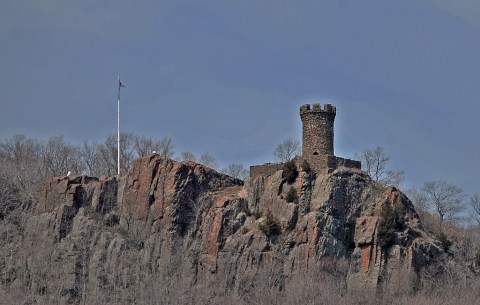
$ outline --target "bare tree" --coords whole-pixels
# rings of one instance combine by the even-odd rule
[[[0,219],[6,218],[11,211],[15,209],[21,201],[18,195],[18,190],[16,190],[10,185],[6,179],[0,178]]]
[[[383,147],[378,146],[373,149],[364,149],[360,155],[356,154],[356,158],[362,162],[362,168],[370,175],[373,180],[381,183],[387,186],[397,186],[403,181],[404,177],[404,172],[399,170],[391,170],[387,168],[387,166],[391,158],[391,156],[386,153]]]
[[[112,175],[116,173],[117,169],[117,142],[116,135],[111,135],[101,144],[85,142],[79,149],[79,153],[83,162],[85,170],[89,175],[97,176],[104,175]],[[159,140],[153,138],[141,137],[131,133],[121,133],[121,168],[123,172],[129,171],[132,161],[136,158],[146,155],[155,151],[164,158],[171,158],[174,153],[174,147],[172,143],[172,139],[168,137],[163,138]]]
[[[125,132],[120,134],[120,165],[123,173],[127,172],[130,169],[132,161],[137,157],[134,146],[135,144],[135,140],[136,136],[134,134]]]
[[[480,224],[480,196],[477,192],[470,197],[470,203],[473,209],[472,214],[472,218],[476,221],[479,226]]]
[[[405,192],[416,208],[425,211],[428,209],[427,204],[427,198],[424,192],[423,192],[415,187],[411,187],[413,188],[406,189]]]
[[[196,162],[197,159],[195,155],[192,153],[188,151],[185,151],[181,153],[181,160],[184,161],[192,161]]]
[[[249,173],[248,170],[244,169],[244,168],[242,164],[238,164],[234,163],[232,164],[231,164],[226,168],[221,171],[223,173],[238,179],[244,180],[247,178],[248,178]]]
[[[99,154],[101,158],[101,162],[105,165],[106,172],[105,174],[110,176],[115,174],[117,170],[117,141],[114,134],[107,137],[104,143],[100,144],[99,149]]]
[[[214,169],[217,167],[217,163],[214,157],[208,153],[203,153],[200,157],[198,161],[199,161],[199,163],[211,168]]]
[[[80,156],[84,164],[86,174],[93,176],[98,176],[105,175],[109,173],[109,164],[105,160],[102,153],[103,153],[102,149],[104,149],[103,146],[95,142],[90,144],[88,142],[84,142],[80,148],[79,147]]]
[[[423,225],[427,230],[431,231],[435,231],[439,226],[439,222],[436,216],[432,214],[429,208],[426,194],[421,189],[417,189],[415,186],[404,191],[405,193],[415,206],[415,209]]]
[[[134,148],[137,156],[139,157],[144,156],[153,152],[154,151],[158,153],[163,156],[170,158],[173,154],[173,147],[171,139],[167,137],[160,140],[153,138],[135,136],[134,143]]]
[[[462,189],[452,184],[447,183],[444,179],[437,181],[426,181],[422,189],[426,196],[427,207],[438,215],[440,223],[440,230],[442,233],[443,223],[446,220],[453,220],[465,209],[462,200],[464,195]]]
[[[158,149],[159,145],[158,141],[153,140],[155,139],[145,137],[143,136],[136,136],[134,140],[134,147],[136,154],[140,157],[152,153],[152,151],[156,151]]]
[[[276,162],[280,162],[282,163],[290,161],[297,155],[300,153],[300,141],[289,138],[286,138],[282,143],[278,144],[276,148],[273,153]]]
[[[114,134],[108,136],[104,143],[100,145],[100,155],[105,166],[107,170],[107,175],[114,175],[117,171],[117,136]],[[125,173],[130,169],[131,163],[136,156],[134,147],[135,141],[135,135],[131,133],[122,132],[120,135],[120,163],[121,171]]]
[[[49,139],[45,147],[43,156],[48,175],[51,176],[62,176],[67,174],[67,172],[71,171],[78,174],[82,173],[83,169],[83,164],[80,152],[80,148],[72,145],[64,141],[63,136],[56,136]]]
[[[35,139],[30,139],[23,135],[16,135],[0,144],[0,160],[2,164],[9,167],[9,179],[14,182],[31,201],[35,202],[38,198],[38,193],[46,176],[46,166],[44,165],[43,158],[44,145]]]
[[[157,150],[158,154],[164,158],[172,158],[175,152],[175,148],[171,137],[165,137],[160,140],[158,149]]]
[[[12,208],[24,211],[24,207],[28,207],[36,198],[32,198],[30,193],[25,191],[23,187],[22,183],[15,179],[16,169],[10,164],[6,162],[0,162],[0,218],[7,212]],[[43,184],[43,180],[39,182]]]

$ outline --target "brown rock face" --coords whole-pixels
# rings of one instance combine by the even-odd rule
[[[103,177],[100,181],[97,177],[79,176],[74,176],[70,177],[66,176],[64,177],[55,177],[44,183],[44,188],[36,210],[37,214],[52,212],[62,204],[77,209],[83,206],[91,206],[98,209],[105,209],[107,205],[111,205],[116,203],[117,189],[117,183],[116,178]]]
[[[135,161],[132,169],[126,179],[126,183],[123,193],[122,207],[125,218],[131,217],[136,220],[140,220],[153,227],[152,230],[173,226],[182,232],[188,229],[191,219],[198,216],[201,211],[202,206],[206,201],[213,202],[220,192],[230,187],[243,185],[240,180],[224,175],[193,162],[180,163],[167,159],[163,159],[154,154]]]
[[[136,160],[131,171],[119,180],[115,178],[59,177],[47,182],[36,215],[29,219],[25,234],[33,241],[51,244],[54,250],[50,256],[40,256],[39,252],[19,257],[9,268],[27,268],[32,275],[37,271],[36,261],[49,261],[62,275],[63,280],[58,287],[69,301],[78,300],[85,289],[104,291],[111,289],[127,289],[142,284],[142,279],[165,278],[170,283],[181,281],[192,287],[198,286],[213,287],[218,291],[243,294],[252,289],[281,289],[296,275],[316,270],[329,261],[348,260],[348,269],[345,274],[350,289],[377,288],[395,284],[406,272],[414,278],[420,268],[442,253],[435,241],[424,232],[411,203],[401,192],[394,188],[385,188],[372,182],[368,176],[359,170],[341,167],[330,173],[319,174],[316,178],[312,173],[300,172],[298,177],[291,185],[283,179],[281,170],[269,176],[259,176],[245,183],[193,162],[179,163],[153,154]],[[403,208],[405,228],[393,235],[394,244],[385,249],[378,246],[378,228],[381,218],[381,207],[384,202]],[[279,224],[280,233],[267,234],[268,221]],[[286,198],[291,189],[295,189],[298,195],[293,202],[287,202]],[[31,287],[42,290],[42,283],[31,276]],[[46,270],[44,278],[55,278],[56,274]],[[266,219],[267,211],[273,215],[273,220]]]
[[[348,276],[348,281],[352,289],[363,289],[363,287],[377,288],[379,284],[398,285],[402,279],[415,277],[418,270],[432,259],[439,256],[442,251],[436,244],[434,239],[430,238],[422,229],[419,219],[410,201],[406,196],[393,187],[384,190],[367,205],[368,209],[362,211],[356,222],[354,238],[355,247],[352,253],[352,261]],[[400,232],[396,232],[394,238],[394,245],[387,248],[381,248],[378,244],[378,229],[381,218],[380,212],[382,204],[386,202],[393,207],[400,205],[404,212],[405,229]],[[423,258],[421,261],[413,260],[413,252]]]

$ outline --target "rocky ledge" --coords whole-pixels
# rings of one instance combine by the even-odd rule
[[[282,169],[269,176],[258,176],[245,183],[193,162],[177,162],[152,154],[136,160],[131,171],[124,176],[95,178],[83,176],[58,177],[46,182],[36,214],[29,219],[24,234],[26,240],[6,262],[8,273],[8,285],[26,285],[40,292],[57,288],[66,301],[78,300],[86,289],[109,290],[122,289],[127,290],[154,275],[195,286],[215,287],[219,291],[241,294],[260,287],[280,290],[295,276],[342,262],[340,273],[347,278],[348,289],[378,289],[390,285],[396,285],[407,276],[414,283],[420,270],[444,253],[437,241],[425,233],[410,200],[397,189],[384,187],[374,182],[363,171],[341,167],[332,172],[316,175],[302,170],[290,184],[282,175]],[[397,213],[398,226],[385,233],[385,205]],[[49,251],[30,251],[40,244]]]

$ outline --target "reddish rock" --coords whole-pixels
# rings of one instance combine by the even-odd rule
[[[372,247],[370,246],[366,246],[362,249],[361,250],[361,268],[362,272],[367,273],[369,272],[370,266],[371,255],[372,251]]]
[[[65,256],[67,266],[76,266],[81,259],[86,259],[74,249],[87,249],[89,259],[89,282],[100,287],[116,284],[119,265],[125,253],[131,253],[132,266],[121,266],[125,272],[135,267],[139,277],[157,274],[168,277],[178,276],[193,285],[200,282],[228,291],[244,291],[270,283],[279,290],[291,276],[317,270],[326,264],[334,266],[339,262],[348,260],[347,284],[350,289],[376,289],[384,285],[392,285],[400,275],[400,270],[406,270],[416,277],[416,272],[440,256],[443,252],[422,229],[418,216],[408,198],[395,188],[384,188],[374,182],[363,172],[342,167],[330,173],[320,173],[316,177],[303,171],[291,185],[283,179],[281,170],[267,176],[258,176],[248,181],[246,186],[239,180],[222,174],[194,162],[178,162],[153,154],[135,160],[131,171],[120,178],[58,177],[46,182],[37,212],[27,227],[27,233],[35,237],[37,227],[55,243],[55,252]],[[395,233],[394,245],[387,249],[381,249],[377,244],[377,229],[382,205],[386,200],[393,206],[402,205],[405,215],[405,229]],[[255,219],[260,214],[264,214],[271,212],[281,228],[279,235],[265,236],[260,227],[265,218]],[[297,191],[298,201],[286,203],[286,194],[292,187]],[[75,277],[69,276],[65,282],[77,285]],[[85,236],[91,236],[92,240],[86,241]],[[122,283],[131,279],[121,278]]]
[[[100,186],[98,178],[85,176],[65,176],[63,177],[55,177],[45,182],[36,211],[38,214],[51,212],[62,204],[65,204],[78,209],[81,205],[88,205],[92,202],[84,202],[89,200],[83,197],[83,192],[88,192],[94,188]]]
[[[362,216],[357,218],[355,226],[355,232],[354,241],[357,246],[361,246],[367,244],[372,244],[375,236],[378,221],[378,217],[374,216]]]

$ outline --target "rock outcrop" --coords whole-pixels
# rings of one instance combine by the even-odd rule
[[[58,289],[66,301],[80,300],[86,291],[128,291],[129,287],[156,285],[148,280],[156,276],[189,286],[215,287],[216,291],[227,291],[240,295],[261,287],[281,290],[293,276],[315,270],[332,261],[345,261],[347,267],[343,270],[349,289],[380,289],[389,285],[396,285],[406,277],[414,281],[420,269],[444,253],[437,241],[425,233],[410,200],[397,189],[384,187],[372,181],[367,174],[357,169],[340,167],[332,172],[316,175],[301,171],[293,183],[288,183],[282,176],[282,169],[269,176],[259,176],[245,183],[193,162],[177,162],[152,154],[136,160],[130,172],[122,178],[60,177],[47,181],[35,215],[28,220],[25,230],[26,241],[16,249],[16,254],[4,264],[13,272],[7,285],[27,285],[41,294],[48,290]],[[382,219],[382,206],[386,204],[399,209],[404,226],[391,235],[392,243],[387,247],[379,247],[378,229]],[[280,228],[280,233],[266,234],[267,213]],[[287,202],[287,195],[293,188],[297,196]],[[41,244],[49,251],[29,251]]]

